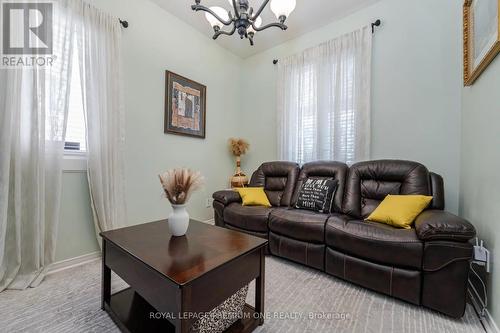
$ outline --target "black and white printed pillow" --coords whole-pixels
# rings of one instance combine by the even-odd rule
[[[335,193],[338,185],[338,181],[333,179],[320,179],[308,178],[302,185],[299,192],[297,202],[295,208],[315,211],[321,213],[330,214]]]

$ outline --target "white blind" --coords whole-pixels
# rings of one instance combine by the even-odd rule
[[[81,83],[80,76],[78,53],[75,49],[73,53],[73,58],[71,71],[72,71],[70,90],[70,94],[68,118],[66,133],[66,144],[65,149],[68,151],[79,151],[86,152],[86,129],[83,104]]]
[[[301,124],[297,127],[301,134],[297,136],[298,141],[297,143],[300,148],[297,153],[297,162],[304,163],[313,159],[312,153],[314,149],[317,124],[318,119],[316,115],[317,107],[315,92],[316,92],[316,79],[317,73],[313,65],[304,65],[301,71],[296,72],[296,81],[299,82],[297,94],[301,102],[301,115],[298,119]]]

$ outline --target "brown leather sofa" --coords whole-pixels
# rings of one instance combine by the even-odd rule
[[[387,295],[430,308],[453,317],[462,317],[465,311],[467,282],[473,246],[468,241],[475,236],[475,229],[468,221],[444,211],[444,186],[442,177],[428,171],[426,167],[416,162],[393,160],[382,160],[358,163],[350,167],[340,162],[316,162],[301,166],[288,162],[276,162],[264,163],[252,176],[250,186],[263,187],[273,207],[243,207],[238,193],[233,191],[220,191],[213,194],[216,225],[269,239],[269,253],[327,272],[332,275]],[[388,194],[409,194],[432,195],[433,200],[429,208],[417,217],[414,229],[406,230],[364,220]],[[332,214],[322,214],[294,208],[302,182],[309,177],[318,178],[332,178],[338,180],[338,187],[335,195]]]

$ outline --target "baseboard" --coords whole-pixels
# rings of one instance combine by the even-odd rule
[[[486,332],[489,333],[500,333],[500,332],[499,328],[488,310],[486,308],[484,316],[480,316],[481,310],[480,302],[477,299],[477,295],[469,289],[468,288],[469,297],[472,302],[472,306],[473,306]]]
[[[215,225],[215,219],[214,218],[204,221],[203,222],[208,224]]]
[[[48,268],[46,275],[48,275],[68,269],[80,266],[100,259],[101,258],[101,254],[100,250],[95,252],[76,257],[53,263]]]

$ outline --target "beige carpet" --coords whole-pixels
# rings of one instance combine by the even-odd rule
[[[274,258],[266,258],[266,304],[267,318],[264,326],[255,331],[260,333],[295,332],[299,333],[344,332],[401,332],[430,333],[457,332],[472,333],[484,331],[472,308],[468,306],[465,316],[460,320],[454,320],[434,312],[398,301],[350,284],[317,271]],[[108,316],[100,310],[100,263],[96,262],[51,275],[37,288],[21,291],[6,291],[0,294],[0,332],[118,332],[117,328]],[[114,279],[114,290],[124,288],[124,282]],[[252,299],[252,287],[248,299],[250,304]],[[317,319],[310,319],[311,315]]]

